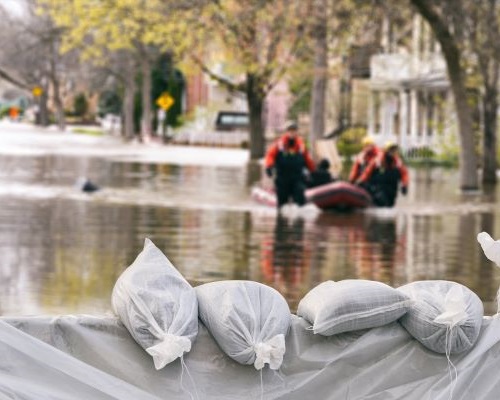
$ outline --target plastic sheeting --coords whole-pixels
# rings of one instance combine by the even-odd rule
[[[157,372],[150,356],[135,342],[122,324],[115,317],[73,316],[54,317],[0,317],[0,399],[135,399],[261,399],[261,374],[251,366],[240,365],[222,353],[204,326],[200,324],[198,336],[190,353],[183,357],[196,385],[195,389],[178,359]],[[409,335],[397,322],[378,328],[326,337],[305,330],[309,324],[297,316],[293,316],[291,329],[286,339],[286,352],[279,372],[264,368],[262,378],[263,399],[350,399],[381,400],[402,399],[429,400],[450,399],[451,380],[446,357],[426,349]],[[453,388],[453,399],[469,399],[497,400],[500,393],[500,316],[483,319],[480,336],[475,346],[468,352],[452,356],[451,360],[457,368],[458,376]]]

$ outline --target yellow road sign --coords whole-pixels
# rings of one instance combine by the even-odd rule
[[[34,88],[33,86],[32,92],[33,96],[38,97],[42,95],[43,93],[43,89],[39,86],[35,86]]]
[[[165,92],[156,100],[156,104],[165,111],[169,109],[175,102],[174,98],[167,92]]]

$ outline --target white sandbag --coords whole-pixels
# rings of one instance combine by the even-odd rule
[[[206,284],[196,287],[198,299],[200,318],[222,350],[230,357],[241,364],[253,364],[257,370],[262,369],[267,362],[272,370],[281,367],[285,350],[285,338],[291,323],[291,314],[286,301],[281,294],[272,288],[257,282],[249,281],[221,281]]]
[[[476,294],[466,287],[456,282],[439,280],[413,282],[397,289],[411,298],[414,302],[409,311],[399,320],[411,335],[429,349],[436,352],[449,355],[463,352],[472,348],[478,338],[484,312],[482,302]]]
[[[494,262],[500,268],[500,240],[495,240],[486,232],[482,232],[477,235],[477,239],[480,244],[485,255],[489,260]]]
[[[153,358],[156,369],[160,369],[189,351],[198,331],[198,309],[196,292],[151,240],[146,239],[142,252],[138,255],[133,264],[128,267],[117,280],[112,293],[112,303],[113,309],[132,336]]]
[[[355,280],[329,281],[323,282],[308,292],[298,305],[297,315],[312,324],[311,328],[315,334],[326,336],[357,330],[373,328],[385,325],[395,321],[407,312],[412,302],[406,295],[383,283],[369,280],[353,279]]]

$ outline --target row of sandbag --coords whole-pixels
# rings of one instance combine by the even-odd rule
[[[143,250],[117,280],[112,295],[113,309],[133,337],[153,358],[155,367],[159,369],[190,351],[197,334],[199,317],[220,347],[229,357],[242,364],[252,364],[259,370],[267,363],[273,369],[280,368],[285,350],[285,339],[291,323],[291,315],[286,300],[275,289],[253,281],[222,281],[200,285],[194,289],[151,241],[146,238]],[[483,315],[483,305],[477,295],[463,285],[447,281],[426,281],[414,282],[396,289],[379,282],[362,280],[345,280],[340,282],[327,281],[312,289],[299,303],[297,314],[309,322],[314,333],[326,336],[357,330],[377,327],[399,320],[409,333],[428,348],[439,353],[454,354],[471,349],[478,337]]]

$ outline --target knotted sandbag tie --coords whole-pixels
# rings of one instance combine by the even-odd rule
[[[191,349],[191,341],[186,337],[165,333],[160,342],[146,349],[147,353],[153,357],[155,368],[158,370],[162,368],[169,363],[182,356],[185,352],[189,352]]]
[[[467,320],[468,316],[466,309],[467,306],[465,302],[463,293],[460,287],[454,287],[450,289],[446,295],[444,303],[444,311],[434,319],[434,322],[443,324],[448,326],[453,327]]]
[[[278,334],[266,342],[262,342],[258,343],[253,346],[256,356],[254,366],[257,370],[261,370],[267,362],[269,364],[270,368],[274,370],[279,369],[283,361],[283,357],[285,352],[285,339],[283,334]]]

